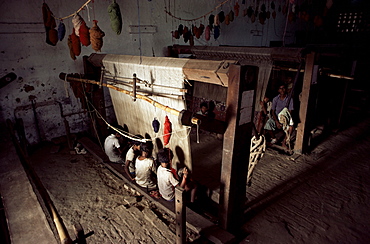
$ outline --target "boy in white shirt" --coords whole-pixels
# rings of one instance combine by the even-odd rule
[[[175,192],[175,188],[179,183],[179,182],[175,177],[171,171],[170,166],[171,157],[171,153],[170,149],[166,148],[164,148],[159,151],[157,155],[157,159],[160,164],[157,171],[157,180],[159,191],[159,192],[164,199],[168,201],[172,201],[174,200]],[[188,174],[188,172],[186,168],[183,173],[183,178],[180,184],[180,187],[184,188],[186,183],[186,179]]]
[[[112,134],[108,136],[105,140],[104,145],[104,149],[106,154],[111,162],[116,163],[124,164],[124,162],[122,158],[121,157],[122,152],[120,147],[119,138],[122,136],[117,132],[114,134]]]
[[[150,147],[147,144],[143,143],[140,145],[141,155],[142,156],[137,157],[135,161],[136,172],[136,176],[134,179],[139,186],[149,189],[153,189],[157,187],[152,177],[152,173],[156,174],[156,166],[154,162],[153,158],[149,157],[151,151]]]
[[[126,175],[132,179],[130,180],[135,180],[135,157],[138,151],[139,153],[140,151],[140,146],[141,142],[137,141],[133,141],[132,144],[132,145],[126,154],[125,169]]]

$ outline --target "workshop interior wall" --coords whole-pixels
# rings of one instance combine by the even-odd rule
[[[23,118],[27,141],[31,144],[35,144],[43,140],[48,140],[66,134],[65,128],[61,123],[61,113],[56,104],[60,104],[64,114],[74,114],[66,118],[70,126],[72,133],[85,131],[89,125],[89,119],[88,114],[84,113],[80,103],[73,95],[69,85],[58,78],[59,73],[84,73],[82,56],[96,52],[90,46],[81,48],[81,53],[75,61],[71,59],[67,40],[72,31],[73,26],[71,18],[63,19],[66,29],[66,36],[54,46],[46,44],[46,35],[42,15],[42,1],[30,0],[18,0],[16,1],[2,1],[1,5],[0,26],[0,62],[1,66],[0,77],[4,77],[7,73],[14,72],[17,76],[16,80],[0,89],[0,123],[3,124],[8,118],[14,122],[16,118]],[[182,37],[177,39],[171,35],[181,25],[189,27],[202,24],[207,25],[209,20],[206,14],[220,4],[220,0],[204,1],[193,0],[183,1],[149,1],[145,0],[133,1],[116,0],[121,10],[123,21],[122,33],[118,35],[112,30],[107,9],[111,1],[103,0],[89,2],[88,7],[79,13],[90,28],[94,19],[98,21],[98,25],[105,33],[103,40],[102,53],[163,57],[167,55],[167,47],[175,44],[186,45],[190,43]],[[250,17],[244,15],[244,11],[255,2],[252,1],[239,2],[240,7],[238,16],[234,15],[233,21],[228,24],[220,23],[220,36],[216,39],[212,31],[210,39],[206,41],[204,32],[199,38],[194,38],[194,45],[205,46],[217,46],[221,45],[240,46],[268,46],[273,43],[295,44],[294,30],[303,23],[300,19],[288,22],[282,11],[276,11],[276,18],[266,19],[262,25],[257,19],[254,23]],[[76,12],[86,1],[56,0],[54,1],[45,1],[54,15],[59,18],[65,17]],[[235,0],[228,3],[211,12],[215,15],[222,10],[226,15],[234,8]],[[166,14],[165,10],[182,19],[175,18]],[[106,102],[111,105],[108,92],[106,92]],[[112,115],[112,107],[108,105],[108,114]],[[272,12],[271,5],[265,7]],[[192,21],[184,21],[184,19],[197,19]],[[283,7],[277,5],[276,10]],[[58,19],[55,24],[60,24]]]

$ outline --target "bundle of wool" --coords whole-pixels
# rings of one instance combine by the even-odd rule
[[[103,43],[103,38],[105,35],[105,33],[98,27],[97,22],[98,22],[97,20],[93,20],[93,26],[89,31],[90,35],[90,39],[93,50],[97,51],[95,52],[101,51],[101,50]]]
[[[234,7],[235,15],[236,16],[240,15],[239,14],[239,10],[240,6],[239,6],[238,2],[236,2]]]
[[[158,133],[160,126],[160,122],[156,119],[158,118],[154,118],[153,122],[152,120],[152,125],[155,133]]]
[[[113,1],[108,7],[108,11],[110,18],[111,27],[114,32],[118,35],[121,33],[122,27],[122,18],[119,5],[117,4],[115,0],[113,0]]]
[[[181,23],[178,28],[178,32],[179,36],[183,35],[184,31],[184,27]]]
[[[171,137],[172,131],[172,124],[169,119],[167,115],[166,114],[164,125],[164,130],[163,134],[164,146],[168,145],[169,141]]]
[[[49,8],[47,4],[44,2],[42,6],[42,12],[44,25],[46,26],[48,15]]]
[[[225,24],[228,25],[230,24],[230,19],[229,15],[226,15],[225,18]]]
[[[189,40],[189,44],[190,46],[194,46],[194,36],[192,35],[190,35]]]
[[[205,38],[208,42],[210,39],[210,33],[211,29],[209,25],[208,24],[205,30]]]
[[[192,25],[192,33],[194,37],[198,31],[198,27],[196,25]]]
[[[85,46],[89,46],[90,44],[90,38],[89,29],[86,24],[85,21],[83,21],[80,27],[79,31],[81,44]]]
[[[79,31],[81,26],[84,21],[81,16],[78,13],[76,14],[72,17],[72,21],[74,29],[75,34],[79,37],[80,36]]]
[[[178,30],[174,30],[176,31],[172,31],[172,35],[175,39],[179,39],[180,36],[179,35]]]
[[[205,28],[206,27],[202,24],[201,23],[198,29],[197,27],[197,31],[195,33],[196,38],[199,39],[201,35],[202,35]]]
[[[225,19],[225,16],[224,11],[220,11],[219,15],[218,13],[220,23],[223,23]]]
[[[55,17],[54,19],[53,15],[48,6],[46,3],[43,3],[42,10],[44,24],[46,36],[46,43],[51,45],[55,46],[58,40],[58,32],[54,29],[56,26]]]
[[[72,37],[72,35],[69,35],[68,40],[68,45],[70,53],[70,57],[74,60],[76,60],[76,57],[73,50]]]
[[[214,17],[215,17],[212,13],[209,17],[209,24],[210,28],[212,28],[214,23]]]
[[[58,28],[58,37],[59,41],[62,41],[65,35],[66,31],[65,26],[63,22],[60,22]]]
[[[48,32],[48,37],[49,41],[53,44],[51,45],[56,45],[58,41],[58,31],[54,29],[50,29]]]
[[[79,37],[75,34],[75,30],[73,28],[73,31],[71,35],[72,45],[73,49],[72,47],[73,53],[76,55],[74,56],[79,56],[81,53],[81,45]]]
[[[189,39],[191,35],[191,32],[187,26],[185,26],[183,30],[183,35],[184,41],[186,44]]]
[[[234,21],[234,13],[231,9],[228,15],[229,15],[229,18],[230,22]]]
[[[219,26],[215,26],[214,29],[214,37],[216,41],[217,39],[220,35],[220,30]]]
[[[56,27],[56,24],[55,19],[47,4],[45,3],[43,3],[42,10],[44,23],[45,27],[54,28]]]
[[[215,26],[219,26],[220,23],[219,16],[217,13],[214,17],[214,24]]]

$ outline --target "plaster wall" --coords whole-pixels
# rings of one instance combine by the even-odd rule
[[[70,87],[58,78],[59,72],[72,73],[83,73],[82,56],[96,52],[90,46],[86,47],[82,46],[81,55],[75,60],[71,59],[67,42],[68,36],[72,31],[72,18],[65,19],[66,36],[54,46],[47,44],[41,9],[43,1],[29,0],[22,0],[10,1],[0,0],[0,78],[11,72],[17,74],[17,79],[0,89],[0,124],[9,119],[13,121],[17,118],[23,118],[25,128],[26,138],[31,145],[49,139],[66,134],[58,103],[62,105],[63,114],[77,113],[82,111],[80,103],[74,96]],[[176,19],[165,13],[165,9],[181,19],[195,19],[208,13],[223,1],[219,0],[205,1],[192,0],[182,1],[169,0],[159,1],[150,1],[146,0],[130,1],[117,0],[121,10],[123,21],[122,33],[118,35],[112,31],[107,8],[112,1],[104,0],[94,0],[80,14],[90,28],[94,19],[98,20],[98,25],[105,33],[102,53],[150,56],[162,57],[167,55],[167,46],[177,44],[186,45],[183,38],[177,39],[173,38],[171,32],[177,30],[180,24],[186,26],[208,24],[208,15],[193,21],[185,21]],[[194,38],[195,45],[207,45],[216,46],[221,45],[244,46],[269,46],[270,41],[282,41],[285,32],[284,43],[289,44],[294,42],[292,30],[297,23],[287,23],[286,18],[281,12],[277,12],[276,19],[270,18],[262,25],[256,20],[253,24],[247,16],[243,17],[243,10],[256,2],[247,0],[244,5],[240,0],[240,14],[227,26],[224,22],[220,26],[220,37],[216,40],[212,35],[209,41],[205,40],[204,34],[198,39]],[[86,1],[55,0],[46,2],[55,16],[60,18],[70,15],[79,9]],[[86,114],[81,113],[67,118],[72,132],[85,131],[88,118]],[[230,1],[220,8],[214,10],[211,14],[217,14],[222,10],[227,14],[232,10],[236,1]],[[129,34],[136,30],[133,26],[141,25],[140,34]],[[144,26],[153,26],[154,32],[146,33]],[[105,92],[108,105],[111,104],[109,94]],[[35,108],[31,106],[33,101]]]

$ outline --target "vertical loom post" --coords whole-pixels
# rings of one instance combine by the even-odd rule
[[[311,83],[313,75],[314,64],[315,58],[315,53],[309,53],[306,58],[305,71],[303,79],[302,95],[301,96],[300,102],[299,118],[300,122],[297,127],[296,143],[295,144],[294,151],[299,154],[302,154],[306,152],[308,145],[308,138],[309,134],[307,126],[307,119],[309,101],[310,95]]]
[[[185,244],[186,242],[186,208],[184,200],[185,193],[184,188],[177,186],[175,189],[175,201],[176,221],[176,244]]]
[[[246,188],[247,176],[250,153],[250,146],[252,134],[252,128],[255,86],[253,81],[257,80],[257,68],[253,66],[248,66],[230,65],[229,73],[226,118],[227,127],[224,135],[221,170],[220,185],[220,207],[219,211],[220,223],[221,228],[228,231],[237,231],[243,223],[243,209],[245,204],[246,194]]]

